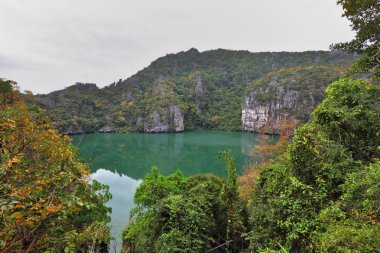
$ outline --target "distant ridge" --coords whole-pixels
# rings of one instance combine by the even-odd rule
[[[331,82],[337,79],[340,73],[353,62],[356,56],[336,51],[276,52],[266,52],[254,53],[247,51],[236,51],[221,49],[200,52],[194,48],[158,58],[148,66],[125,80],[120,80],[100,89],[94,84],[77,83],[62,90],[35,97],[35,103],[46,109],[56,126],[62,133],[73,134],[103,131],[138,132],[171,132],[198,129],[245,130],[259,131],[258,127],[244,127],[243,110],[247,110],[246,103],[248,95],[256,94],[250,106],[266,106],[277,103],[277,109],[268,109],[272,115],[266,115],[267,121],[271,121],[271,117],[281,117],[281,111],[302,121],[307,120],[309,112],[323,99],[323,89]],[[293,108],[281,105],[278,89],[293,90],[292,83],[296,83],[298,94]],[[263,89],[264,86],[273,85],[269,76],[276,79],[279,86],[273,89]],[[257,82],[262,82],[261,90],[255,91]],[[272,101],[260,100],[260,96],[272,99]],[[287,79],[287,83],[280,82]],[[257,117],[256,114],[248,117]],[[263,126],[269,122],[264,122]]]

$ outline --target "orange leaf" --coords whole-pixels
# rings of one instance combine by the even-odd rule
[[[17,163],[20,162],[20,159],[16,158],[18,157],[13,157],[15,158],[12,158],[12,160],[9,160],[7,164],[8,167],[12,167],[13,163]]]

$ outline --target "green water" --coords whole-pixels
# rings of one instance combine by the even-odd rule
[[[163,134],[145,134],[141,133],[127,134],[90,134],[72,137],[74,145],[78,146],[80,155],[89,163],[92,171],[92,178],[102,183],[109,185],[113,198],[108,204],[112,207],[112,232],[115,237],[119,237],[121,229],[128,221],[129,213],[133,206],[133,196],[136,188],[153,165],[158,166],[161,173],[166,174],[175,172],[179,167],[186,176],[201,173],[212,173],[222,177],[226,175],[223,160],[218,159],[218,152],[231,149],[239,174],[249,162],[248,156],[250,151],[257,143],[257,135],[253,133],[237,132],[205,131],[190,132]]]
[[[236,166],[240,169],[244,167],[248,161],[248,152],[255,144],[256,135],[252,133],[234,132],[206,131],[165,134],[90,134],[79,136],[73,136],[74,145],[79,146],[80,155],[91,164],[91,168],[94,173],[97,169],[102,168],[128,176],[134,179],[143,179],[145,175],[150,169],[152,165],[157,165],[162,173],[166,174],[174,172],[179,167],[186,175],[192,175],[198,173],[213,173],[219,176],[225,176],[225,172],[222,160],[217,159],[219,151],[227,149],[231,150],[236,162]]]

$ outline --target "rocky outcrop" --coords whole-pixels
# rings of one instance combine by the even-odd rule
[[[99,133],[110,133],[115,132],[115,129],[114,128],[109,126],[105,126],[98,130]]]
[[[242,130],[247,131],[253,131],[257,132],[262,131],[266,133],[276,133],[279,127],[280,120],[292,117],[294,117],[297,112],[302,110],[301,107],[302,101],[299,101],[299,91],[287,90],[282,87],[278,87],[275,92],[275,99],[267,101],[260,101],[260,97],[264,94],[268,94],[268,89],[255,91],[246,96],[242,108]]]
[[[299,121],[304,122],[308,120],[316,105],[320,103],[324,97],[324,90],[328,83],[329,79],[323,80],[316,80],[308,78],[310,75],[314,74],[311,69],[302,69],[288,73],[279,71],[274,75],[269,75],[253,83],[251,90],[244,98],[244,102],[242,105],[242,113],[241,117],[242,125],[242,130],[275,134],[279,133],[280,125],[286,120]]]
[[[180,109],[177,105],[170,105],[169,108],[171,123],[172,128],[175,132],[179,132],[184,130],[184,118],[182,113]]]
[[[163,114],[160,114],[156,111],[154,111],[149,115],[148,120],[144,125],[144,132],[154,133],[161,132],[180,132],[184,130],[184,119],[183,114],[180,109],[177,105],[169,105],[169,107],[165,110]]]
[[[200,94],[204,92],[204,90],[202,80],[200,76],[198,76],[196,80],[194,81],[196,81],[195,92],[196,94]]]
[[[63,134],[68,135],[72,135],[85,134],[85,132],[82,127],[83,126],[73,124],[71,125],[70,125],[66,128],[60,131]]]
[[[245,106],[243,106],[242,113],[242,130],[247,131],[258,131],[269,122],[269,113],[270,109],[267,105],[255,107],[251,107],[249,104],[250,97],[246,97],[245,100]]]
[[[146,122],[144,125],[144,132],[156,133],[159,132],[168,132],[169,130],[169,124],[165,120],[161,120],[161,116],[155,111],[151,113],[148,118],[149,122]]]

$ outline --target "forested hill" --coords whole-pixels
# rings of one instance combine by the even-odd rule
[[[323,51],[260,53],[253,53],[246,51],[234,51],[221,49],[201,52],[193,48],[185,52],[167,55],[156,60],[147,67],[125,80],[122,80],[100,89],[94,84],[78,83],[65,89],[36,97],[35,102],[45,108],[56,126],[62,133],[71,133],[121,131],[165,132],[196,129],[257,130],[267,126],[274,128],[273,122],[285,115],[305,121],[314,107],[324,98],[323,91],[328,84],[336,80],[343,69],[352,63],[356,56],[336,51],[330,52]]]

